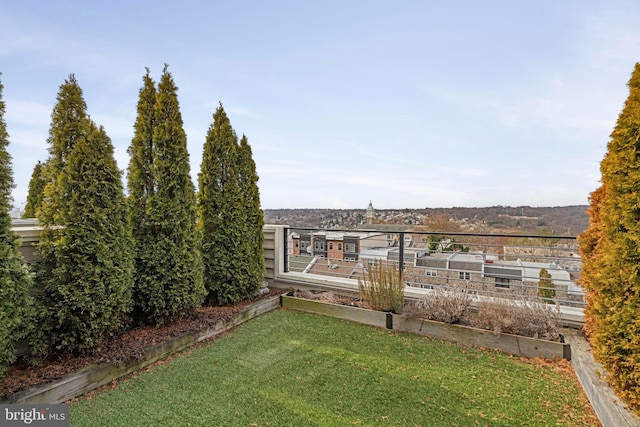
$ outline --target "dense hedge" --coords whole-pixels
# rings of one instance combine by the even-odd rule
[[[583,260],[582,286],[587,290],[586,327],[596,357],[608,371],[611,383],[631,406],[640,409],[640,154],[640,64],[636,64],[628,85],[629,95],[619,116],[607,147],[607,152],[601,164],[602,186],[591,195],[589,212],[591,225],[579,238]]]
[[[12,181],[0,84],[0,202],[3,206],[0,219],[0,373],[13,360],[15,340],[28,337],[36,356],[63,352],[86,353],[99,351],[105,340],[138,321],[159,325],[167,323],[199,307],[207,294],[203,280],[202,231],[208,235],[205,247],[210,301],[221,305],[254,296],[264,277],[263,220],[255,165],[247,138],[238,140],[222,108],[217,111],[212,129],[223,129],[221,134],[208,134],[203,164],[200,204],[190,174],[189,157],[176,88],[166,65],[157,88],[147,69],[140,92],[134,138],[129,149],[128,187],[130,196],[125,199],[121,173],[115,163],[113,146],[104,129],[91,122],[81,88],[73,74],[60,86],[53,110],[48,139],[50,157],[35,166],[29,188],[28,216],[36,215],[43,229],[38,250],[41,259],[36,268],[36,287],[32,288],[32,276],[20,257],[17,237],[9,232],[11,221],[8,214]]]

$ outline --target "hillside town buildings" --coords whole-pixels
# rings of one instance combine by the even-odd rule
[[[367,212],[367,221],[352,231],[291,231],[288,243],[292,271],[352,278],[362,278],[368,267],[381,262],[397,267],[402,255],[403,274],[406,285],[430,289],[437,286],[456,287],[491,295],[508,294],[537,296],[541,270],[546,270],[551,276],[557,299],[568,303],[581,301],[584,291],[577,283],[580,275],[580,261],[572,247],[559,245],[545,246],[546,243],[514,246],[483,242],[458,242],[445,236],[429,236],[413,231],[409,226],[389,224],[374,224],[374,208],[370,202]]]

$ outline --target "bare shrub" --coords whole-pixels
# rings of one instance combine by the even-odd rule
[[[417,301],[409,305],[407,309],[411,315],[441,322],[448,323],[458,323],[464,318],[468,311],[473,297],[464,289],[458,289],[442,287],[438,287],[421,298]]]
[[[369,268],[366,277],[358,281],[361,300],[367,304],[372,310],[391,311],[395,313],[401,313],[404,305],[404,284],[396,269],[392,267],[385,267],[382,262]]]
[[[496,333],[506,333],[555,341],[559,340],[560,307],[533,301],[518,301],[502,299],[486,299],[478,302],[478,314],[471,320],[474,327],[490,330]]]

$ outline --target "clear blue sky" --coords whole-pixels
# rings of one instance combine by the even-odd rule
[[[114,143],[119,167],[126,170],[138,95],[146,65],[157,81],[166,61],[176,83],[188,141],[193,179],[197,184],[204,140],[218,101],[222,102],[238,135],[245,133],[254,150],[263,208],[365,208],[371,199],[376,208],[404,208],[509,205],[555,206],[587,203],[589,193],[599,185],[599,167],[611,132],[628,93],[626,84],[640,53],[640,1],[516,1],[285,1],[91,1],[5,0],[0,3],[0,63],[16,185],[14,205],[24,207],[30,175],[36,162],[47,158],[47,138],[51,112],[60,85],[71,72],[76,74],[93,120],[103,125]]]

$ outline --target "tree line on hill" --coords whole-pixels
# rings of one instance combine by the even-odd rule
[[[0,83],[0,208],[0,283],[0,378],[14,358],[14,347],[17,340],[28,339],[35,357],[66,352],[79,354],[97,352],[107,338],[137,324],[164,325],[194,310],[204,303],[222,305],[237,302],[255,295],[264,278],[263,221],[256,169],[247,136],[238,138],[221,103],[216,110],[205,140],[197,194],[190,176],[189,154],[174,80],[166,65],[157,85],[147,68],[139,94],[133,140],[130,146],[126,196],[110,139],[103,128],[90,119],[81,88],[73,74],[60,86],[53,110],[48,140],[49,158],[35,165],[30,183],[25,215],[38,218],[43,230],[38,250],[41,260],[31,272],[18,253],[18,239],[11,231],[9,212],[13,179],[8,151],[9,137],[4,119],[5,106]]]
[[[470,232],[477,231],[501,233],[516,232],[535,234],[576,235],[585,230],[588,224],[587,205],[576,205],[574,206],[540,207],[522,206],[515,207],[505,206],[407,209],[375,209],[375,223],[400,224],[413,226],[429,225],[431,218],[448,218],[461,225],[466,224],[463,228]],[[284,224],[294,227],[319,228],[354,228],[366,220],[365,209],[265,209],[265,222],[273,224]]]

